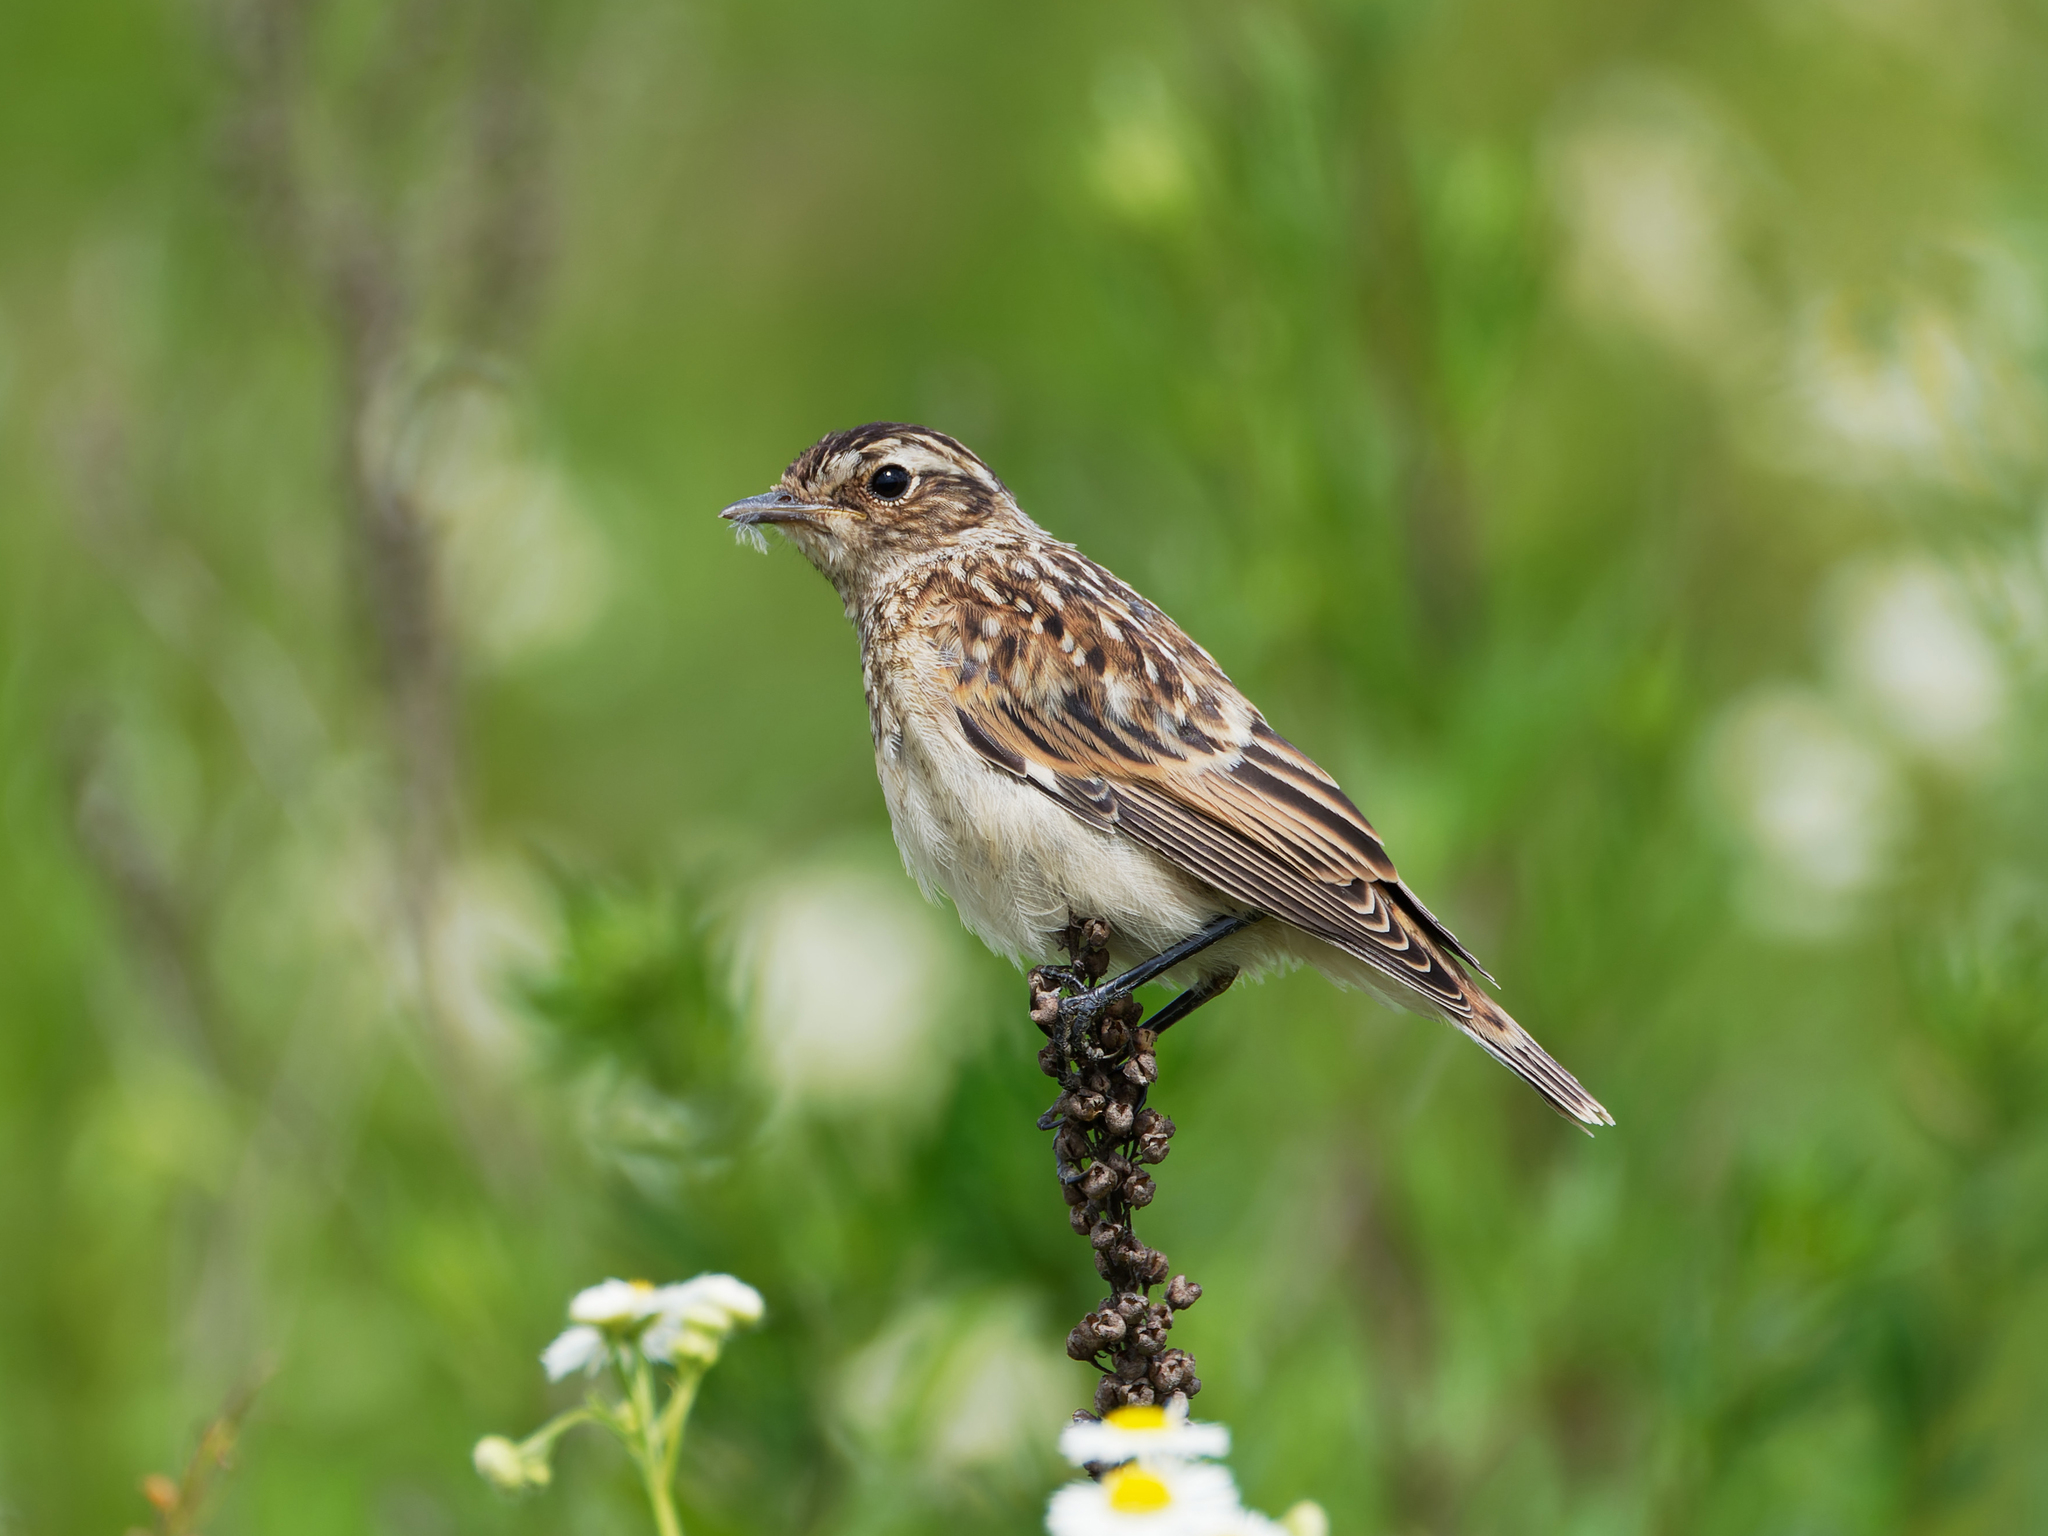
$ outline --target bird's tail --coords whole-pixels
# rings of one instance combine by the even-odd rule
[[[1547,1053],[1510,1015],[1469,980],[1463,989],[1471,1008],[1468,1015],[1451,1017],[1453,1022],[1500,1062],[1521,1077],[1562,1114],[1588,1127],[1615,1124],[1609,1112],[1583,1088],[1573,1075]]]

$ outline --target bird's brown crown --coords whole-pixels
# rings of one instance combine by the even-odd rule
[[[1006,514],[1016,515],[1015,503],[1005,486],[979,457],[953,438],[929,428],[903,423],[873,423],[825,436],[797,457],[782,477],[781,487],[802,502],[834,508],[862,526],[858,532],[870,555],[940,543]]]

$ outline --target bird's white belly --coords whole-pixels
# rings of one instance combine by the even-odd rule
[[[1057,937],[1074,916],[1101,916],[1110,921],[1120,961],[1149,955],[1192,933],[1224,908],[1206,886],[1155,853],[1119,835],[1090,828],[1042,792],[993,768],[956,733],[929,726],[920,731],[883,735],[876,762],[898,845],[909,870],[928,894],[937,890],[951,899],[966,926],[994,950],[1018,962],[1051,960],[1059,954]]]

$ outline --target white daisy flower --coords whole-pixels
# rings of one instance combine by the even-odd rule
[[[578,1293],[570,1302],[569,1315],[572,1322],[592,1325],[610,1330],[626,1330],[651,1315],[658,1290],[650,1281],[609,1279]]]
[[[1184,1398],[1163,1406],[1131,1406],[1114,1409],[1102,1421],[1073,1423],[1061,1433],[1059,1447],[1063,1455],[1076,1466],[1119,1463],[1137,1459],[1171,1458],[1181,1460],[1220,1458],[1229,1452],[1230,1436],[1226,1425],[1190,1422]]]
[[[607,1348],[606,1335],[596,1326],[576,1325],[566,1330],[550,1343],[539,1358],[549,1381],[558,1381],[578,1371],[595,1372],[605,1359]]]
[[[650,1360],[680,1363],[686,1361],[707,1365],[715,1361],[727,1336],[737,1325],[758,1323],[765,1314],[765,1305],[757,1290],[727,1274],[704,1274],[686,1282],[667,1285],[653,1293],[653,1319],[640,1344]]]
[[[1128,1463],[1105,1472],[1099,1481],[1076,1482],[1056,1492],[1048,1510],[1046,1528],[1051,1536],[1280,1536],[1280,1529],[1266,1518],[1243,1508],[1228,1469],[1217,1465],[1168,1459],[1153,1463]]]

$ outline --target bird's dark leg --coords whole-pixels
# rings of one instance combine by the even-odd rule
[[[1060,1004],[1060,1025],[1069,1032],[1098,1018],[1109,1004],[1224,939],[1261,920],[1263,914],[1255,913],[1246,915],[1231,915],[1216,919],[1201,930],[1122,974]],[[1186,1013],[1218,994],[1212,991],[1191,1004],[1174,1017],[1184,1017]]]
[[[1163,1006],[1145,1022],[1157,1033],[1161,1033],[1205,1004],[1227,991],[1237,978],[1239,972],[1233,968],[1202,980],[1186,989]]]

